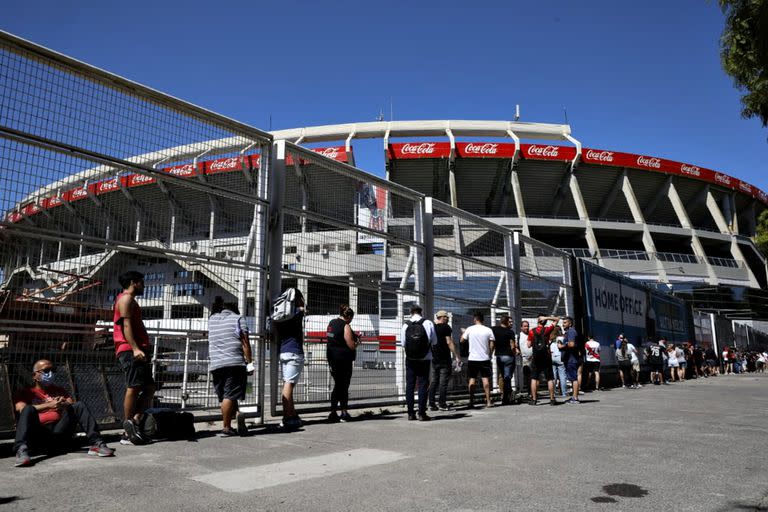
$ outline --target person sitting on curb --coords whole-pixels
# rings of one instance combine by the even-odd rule
[[[63,389],[53,384],[54,376],[54,367],[50,360],[41,359],[34,364],[32,373],[33,385],[17,391],[14,395],[15,409],[19,415],[17,424],[14,448],[16,455],[15,467],[31,466],[30,450],[43,453],[67,452],[78,424],[86,433],[91,446],[87,452],[89,456],[109,457],[114,455],[115,450],[108,447],[102,438],[95,420],[87,407],[81,402],[77,402]]]

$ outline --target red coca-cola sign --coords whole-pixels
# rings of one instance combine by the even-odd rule
[[[515,149],[514,144],[505,143],[473,142],[467,143],[456,143],[456,148],[458,156],[465,158],[513,158]]]
[[[157,182],[155,178],[141,174],[133,174],[128,176],[128,187],[134,187],[141,186]]]
[[[41,206],[46,209],[49,209],[61,205],[62,201],[60,197],[56,196],[51,196],[53,197],[46,198],[41,201]]]
[[[120,183],[118,180],[121,178],[115,177],[99,182],[96,186],[96,194],[99,195],[117,190],[120,188]]]
[[[661,170],[661,159],[654,157],[649,157],[642,155],[637,157],[636,162],[638,166],[651,169],[657,170]]]
[[[31,216],[36,214],[40,212],[40,208],[37,204],[33,203],[27,203],[21,210],[25,216]]]
[[[587,149],[583,151],[582,157],[585,162],[605,164],[613,164],[615,159],[615,153],[611,151],[603,150],[599,150]]]
[[[313,148],[312,151],[321,155],[327,158],[343,162],[347,162],[348,160],[347,154],[345,146],[336,146],[338,147],[317,148]]]
[[[237,171],[242,169],[242,162],[240,157],[233,157],[223,158],[205,162],[205,174],[213,174]]]
[[[439,158],[446,158],[450,156],[450,144],[447,142],[415,142],[413,143],[405,143],[391,144],[389,147],[390,158],[397,159]]]
[[[576,155],[576,150],[574,147],[560,146],[541,144],[523,144],[521,150],[523,155],[526,159],[545,160],[554,160],[569,161],[574,159]]]
[[[196,176],[197,172],[194,164],[190,163],[191,164],[187,164],[164,168],[163,171],[169,174],[181,177],[187,177]]]

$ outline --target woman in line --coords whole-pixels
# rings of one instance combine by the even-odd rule
[[[687,366],[688,366],[689,351],[686,344],[676,346],[675,352],[679,367],[678,370],[678,378],[681,382],[685,380]]]
[[[622,338],[618,349],[616,349],[616,357],[622,382],[624,382],[623,388],[627,388],[631,387],[627,383],[633,382],[632,369],[632,353],[628,350],[627,339]]]
[[[564,336],[561,327],[557,326],[553,330],[550,336],[550,349],[552,360],[553,373],[556,380],[555,385],[555,389],[560,388],[560,392],[559,396],[563,397],[567,397],[567,388],[565,368],[562,358],[562,351],[565,347],[564,342]]]
[[[680,379],[679,378],[678,372],[679,368],[679,363],[677,358],[675,345],[669,342],[667,349],[668,364],[670,377],[669,381],[673,382]]]
[[[334,380],[334,385],[331,395],[331,411],[328,417],[328,421],[335,422],[341,421],[345,422],[351,420],[348,408],[349,388],[353,370],[353,365],[356,355],[356,348],[359,343],[359,338],[352,330],[350,325],[355,313],[348,305],[341,305],[339,317],[330,321],[327,328],[327,358],[331,374]],[[341,415],[336,411],[341,410]]]

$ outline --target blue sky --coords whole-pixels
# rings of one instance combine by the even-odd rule
[[[565,106],[574,136],[587,146],[660,156],[726,172],[767,190],[768,131],[756,120],[741,119],[739,95],[719,65],[719,39],[724,20],[715,0],[547,2],[244,2],[103,2],[58,0],[34,2],[6,1],[0,27],[17,35],[263,129],[281,128],[373,120],[383,107],[388,118],[391,97],[395,119],[512,119],[515,104],[521,104],[522,121],[563,123]],[[363,142],[357,165],[380,173],[383,159],[368,157]]]

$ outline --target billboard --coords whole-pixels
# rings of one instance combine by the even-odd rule
[[[653,327],[656,337],[663,337],[672,342],[677,343],[689,341],[693,341],[689,331],[689,311],[684,301],[657,291],[650,291],[649,325]]]
[[[369,183],[361,182],[358,187],[357,196],[357,225],[375,231],[385,232],[386,226],[385,222],[386,218],[386,203],[387,197],[386,190],[382,188]],[[383,243],[384,239],[371,234],[363,232],[358,232],[358,243],[364,244],[379,243]]]

